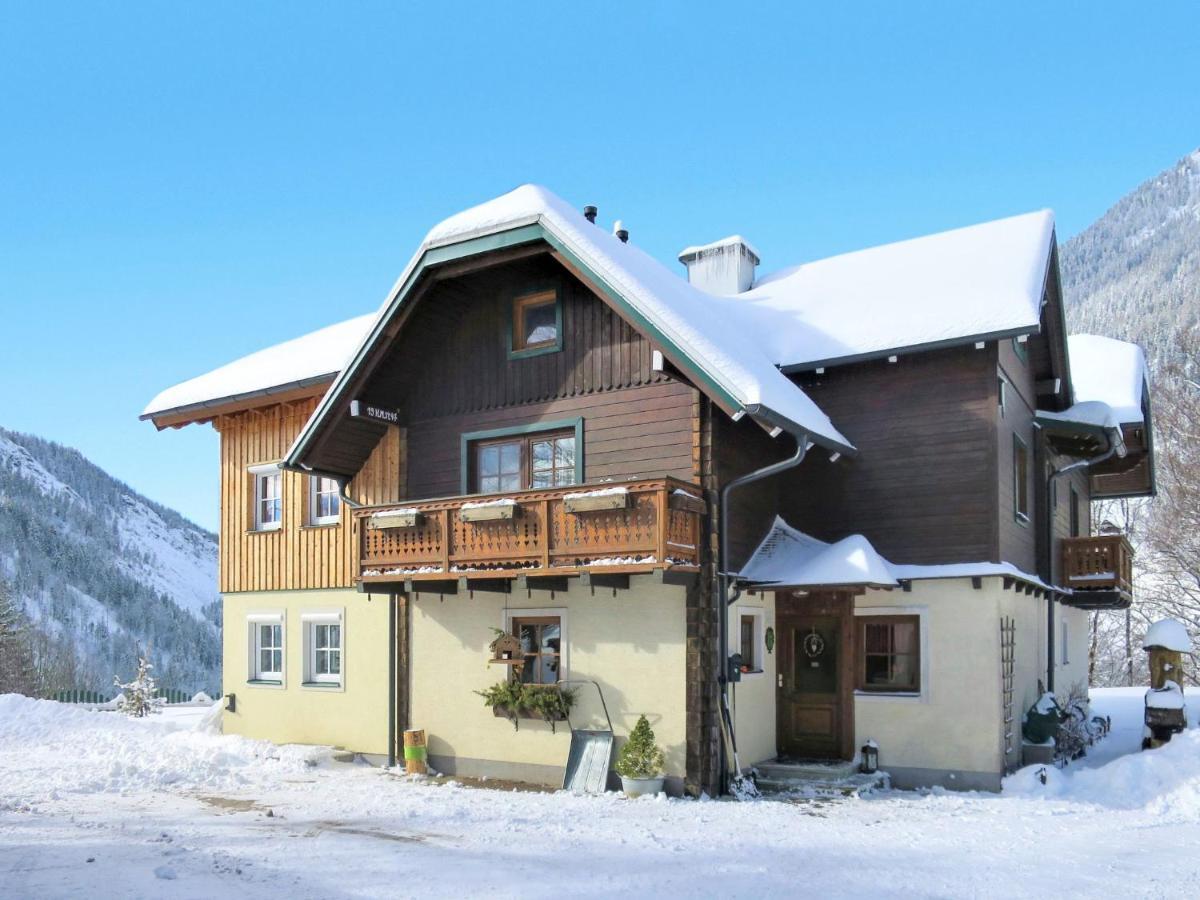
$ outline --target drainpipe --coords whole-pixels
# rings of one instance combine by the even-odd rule
[[[1109,436],[1109,448],[1103,453],[1095,457],[1074,462],[1060,469],[1052,469],[1046,481],[1045,503],[1046,507],[1046,517],[1044,542],[1046,563],[1045,582],[1053,586],[1053,551],[1054,547],[1053,530],[1054,521],[1053,486],[1056,479],[1061,476],[1080,469],[1089,468],[1116,456],[1123,458],[1127,453],[1120,427],[1106,429]],[[1055,682],[1055,632],[1054,599],[1052,595],[1047,596],[1047,665],[1046,690],[1053,693]]]
[[[785,430],[796,439],[796,449],[791,457],[737,477],[722,487],[720,497],[719,567],[714,605],[718,615],[718,647],[719,663],[717,677],[721,710],[730,738],[730,744],[736,759],[737,750],[732,717],[729,712],[728,689],[728,608],[741,592],[728,569],[730,529],[729,524],[729,502],[733,490],[775,475],[797,466],[803,461],[809,445],[807,433],[789,428],[775,421],[768,410],[760,408],[752,411],[752,415],[766,419],[774,428],[773,436]],[[728,762],[725,758],[724,741],[721,747],[721,792],[725,794],[728,784]],[[730,597],[730,583],[735,585],[735,593]]]
[[[387,763],[389,770],[396,765],[396,694],[397,688],[396,651],[397,635],[396,630],[397,620],[396,611],[397,597],[396,593],[390,593],[388,597],[389,609],[388,619],[389,649],[389,661],[388,665],[389,677],[388,700],[388,746]]]

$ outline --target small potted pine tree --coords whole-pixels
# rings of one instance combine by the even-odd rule
[[[655,742],[655,736],[645,716],[641,715],[632,733],[621,748],[615,769],[621,777],[623,791],[627,797],[636,798],[646,794],[655,795],[663,789],[664,753]]]

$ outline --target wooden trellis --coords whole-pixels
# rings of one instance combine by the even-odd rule
[[[1004,767],[1006,775],[1015,770],[1020,764],[1017,740],[1018,725],[1015,720],[1014,706],[1015,658],[1015,621],[1010,617],[1002,617],[1000,624],[1000,635],[1002,732],[1002,744]]]

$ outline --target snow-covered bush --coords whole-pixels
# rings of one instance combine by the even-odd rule
[[[122,712],[132,717],[139,718],[160,712],[165,701],[155,696],[157,688],[155,678],[149,673],[153,666],[144,656],[140,656],[137,673],[134,679],[127,683],[122,683],[119,678],[114,677],[114,684],[121,690],[123,698],[119,707]]]
[[[1063,714],[1056,738],[1056,758],[1063,762],[1067,762],[1085,755],[1087,747],[1093,744],[1104,735],[1105,729],[1102,721],[1092,716],[1087,689],[1080,681],[1070,687],[1067,696],[1058,700],[1057,704]]]

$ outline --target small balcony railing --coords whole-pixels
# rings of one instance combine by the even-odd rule
[[[458,577],[514,578],[524,576],[649,572],[657,569],[695,571],[698,567],[702,515],[706,509],[699,487],[671,478],[656,479],[462,497],[361,508],[354,513],[360,524],[360,580],[366,582],[444,579]]]
[[[1133,548],[1123,533],[1088,537],[1063,538],[1061,542],[1062,575],[1065,586],[1077,591],[1102,590],[1110,591],[1114,590],[1132,595]]]

